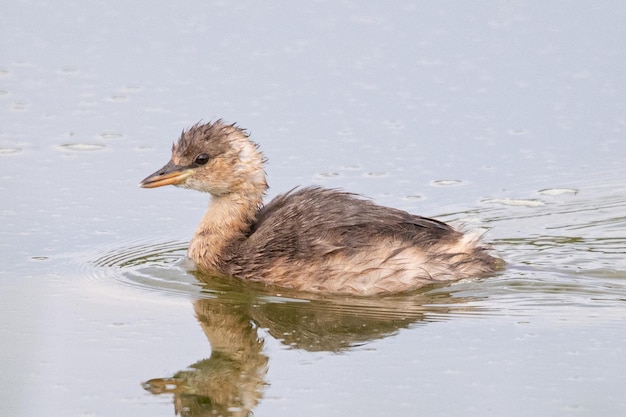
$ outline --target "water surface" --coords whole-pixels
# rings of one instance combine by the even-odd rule
[[[626,99],[625,49],[615,40],[626,38],[626,6],[597,4],[507,2],[460,4],[402,2],[383,6],[329,2],[296,5],[210,2],[168,3],[8,1],[0,18],[0,283],[2,297],[0,410],[2,415],[250,415],[434,415],[622,415],[626,410],[626,232]],[[269,198],[298,185],[318,184],[363,193],[379,203],[487,231],[485,236],[508,267],[495,275],[383,298],[312,296],[196,274],[184,258],[187,244],[206,206],[208,196],[174,188],[143,190],[136,183],[168,160],[170,144],[187,125],[220,117],[247,127],[268,158]]]

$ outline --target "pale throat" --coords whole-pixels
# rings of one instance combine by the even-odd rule
[[[207,268],[218,269],[222,259],[223,250],[235,240],[244,239],[249,228],[255,217],[263,197],[263,192],[257,189],[250,193],[235,193],[218,196],[212,196],[210,202],[197,230],[189,244],[188,255],[195,263]]]

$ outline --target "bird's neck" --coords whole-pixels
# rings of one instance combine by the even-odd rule
[[[197,230],[189,245],[188,255],[200,268],[219,272],[223,272],[221,266],[227,259],[229,249],[234,249],[238,243],[245,239],[261,205],[266,186],[258,188],[252,188],[245,192],[228,194],[219,196],[213,196]]]

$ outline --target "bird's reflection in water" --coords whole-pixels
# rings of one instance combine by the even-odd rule
[[[196,277],[203,283],[206,297],[194,301],[195,314],[211,346],[211,356],[195,363],[171,377],[151,379],[143,384],[144,388],[154,394],[170,393],[174,395],[175,412],[183,416],[249,416],[262,397],[266,386],[265,377],[268,367],[268,358],[263,351],[263,341],[256,329],[262,328],[273,337],[292,348],[314,351],[340,352],[393,334],[401,329],[421,323],[444,319],[452,314],[471,311],[472,307],[467,304],[475,298],[453,296],[443,288],[426,290],[416,293],[376,298],[314,295],[273,290],[256,284],[231,278],[207,276],[198,273]]]
[[[143,384],[144,388],[154,394],[174,393],[175,412],[183,416],[248,416],[262,396],[269,357],[263,354],[263,340],[259,338],[256,326],[250,321],[249,306],[245,301],[240,303],[229,297],[222,297],[217,294],[216,298],[199,299],[194,302],[195,315],[203,330],[211,346],[211,356],[193,364],[169,378],[160,378],[149,380]]]

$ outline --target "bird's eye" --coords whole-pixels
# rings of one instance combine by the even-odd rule
[[[202,165],[206,164],[209,160],[209,156],[207,154],[203,153],[201,154],[200,154],[195,158],[194,163],[198,165]]]

